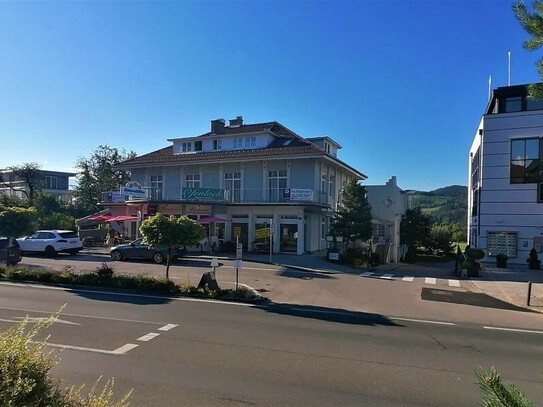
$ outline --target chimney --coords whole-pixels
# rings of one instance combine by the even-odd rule
[[[226,120],[222,119],[211,120],[211,133],[217,134],[221,134],[224,133],[225,125],[225,121]]]
[[[243,117],[241,116],[237,116],[236,119],[230,119],[229,122],[229,127],[239,127],[243,125]]]

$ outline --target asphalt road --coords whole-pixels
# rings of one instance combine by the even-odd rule
[[[118,392],[133,388],[132,405],[137,406],[409,406],[459,406],[476,405],[480,399],[473,371],[480,366],[499,368],[505,379],[516,383],[536,402],[543,400],[542,371],[543,331],[502,331],[475,324],[446,323],[434,324],[429,321],[410,321],[377,314],[349,312],[299,305],[279,305],[264,307],[140,296],[105,294],[92,290],[79,291],[14,285],[2,283],[0,287],[0,329],[6,328],[27,314],[34,318],[44,317],[66,303],[60,320],[51,329],[49,342],[64,349],[54,374],[71,384],[92,383],[100,376],[115,377]]]

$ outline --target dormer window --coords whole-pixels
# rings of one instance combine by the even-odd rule
[[[183,142],[182,145],[182,152],[191,152],[192,150],[192,143],[190,142]]]
[[[220,150],[222,149],[221,142],[223,140],[219,139],[214,139],[213,142],[213,150]]]
[[[243,138],[241,137],[237,137],[233,139],[233,148],[235,149],[239,149],[243,148]]]
[[[252,137],[246,137],[245,140],[245,148],[249,148],[257,146],[256,145],[256,137],[254,136],[250,136]]]

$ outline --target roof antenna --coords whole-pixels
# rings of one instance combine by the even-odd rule
[[[511,86],[511,51],[508,51],[508,86]]]
[[[489,75],[488,84],[488,101],[490,101],[491,97],[491,91],[492,81],[492,77],[493,76]]]

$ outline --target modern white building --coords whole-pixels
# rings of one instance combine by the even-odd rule
[[[339,201],[341,188],[349,179],[364,180],[367,176],[339,159],[338,151],[342,147],[329,137],[303,138],[278,122],[243,124],[243,117],[239,116],[227,125],[224,119],[212,120],[210,131],[201,135],[170,139],[168,147],[134,158],[117,166],[131,172],[131,184],[124,189],[125,193],[110,192],[102,205],[109,209],[112,216],[132,215],[149,216],[158,212],[176,215],[186,215],[205,224],[209,245],[238,240],[248,251],[265,251],[269,246],[269,229],[273,235],[272,247],[274,252],[293,253],[318,252],[326,249],[330,223]],[[127,235],[136,235],[137,222],[133,221]],[[136,191],[133,197],[130,191]]]
[[[502,253],[509,256],[508,264],[525,264],[530,250],[534,248],[541,254],[543,243],[543,101],[535,101],[527,98],[527,84],[496,88],[475,134],[469,155],[468,222],[468,242],[470,246],[483,249],[487,255],[483,261],[492,261],[496,255]]]
[[[400,226],[402,217],[408,208],[408,196],[397,184],[396,176],[392,176],[384,185],[370,185],[366,186],[368,200],[371,206],[373,231],[373,246],[372,251],[378,254],[382,262],[389,263],[399,262],[404,253],[404,249],[400,244]]]

